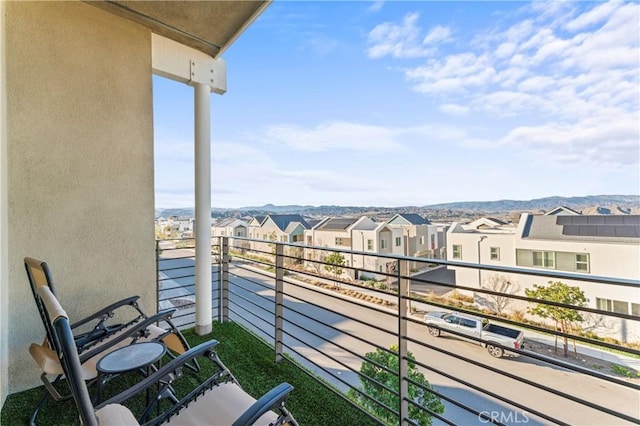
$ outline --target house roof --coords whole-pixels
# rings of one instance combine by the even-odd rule
[[[291,214],[287,215],[269,215],[261,222],[261,226],[269,217],[281,231],[285,232],[289,225],[293,222],[297,222],[301,224],[306,229],[310,229],[309,225],[306,221],[301,215],[295,214]]]
[[[563,215],[558,216],[536,215],[529,215],[523,228],[523,238],[536,239],[570,240],[612,242],[628,242],[637,243],[640,239],[640,215],[622,215],[618,216],[596,215],[573,215],[569,216]]]
[[[235,40],[270,4],[272,0],[214,1],[114,1],[87,1],[88,4],[98,7],[149,28],[155,33],[205,53],[215,58],[220,56]]]
[[[316,228],[316,229],[321,230],[345,230],[355,223],[360,219],[356,218],[330,218]]]
[[[431,223],[430,221],[423,217],[418,214],[412,213],[401,213],[395,215],[392,219],[388,221],[389,224],[396,225],[401,225],[405,224],[410,225],[430,225]]]
[[[553,209],[546,213],[544,214],[547,215],[581,215],[581,213],[568,207],[564,206],[560,206]]]

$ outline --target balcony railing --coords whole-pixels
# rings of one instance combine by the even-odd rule
[[[389,424],[420,424],[430,416],[435,424],[639,424],[640,352],[637,337],[631,342],[640,325],[640,317],[629,314],[530,298],[512,283],[534,280],[541,284],[560,281],[580,286],[604,286],[612,293],[639,289],[639,281],[519,268],[512,268],[335,249],[223,236],[212,244],[213,320],[238,322],[276,350],[276,360],[300,364],[323,385],[327,385],[348,400],[359,400],[364,415]],[[185,327],[193,325],[195,308],[194,249],[189,240],[158,241],[158,307],[178,307],[174,320]],[[425,312],[436,310],[454,311],[480,316],[498,324],[525,332],[525,348],[494,344],[510,356],[494,358],[483,348],[481,338],[453,331],[439,339],[429,334],[423,319]],[[563,329],[528,312],[537,305],[581,314]],[[452,280],[452,268],[458,271],[477,271],[477,282]],[[562,342],[556,355],[553,342],[566,339],[571,343],[572,360],[562,357]],[[370,360],[374,352],[394,361],[390,365]],[[363,363],[384,374],[364,374]],[[614,329],[621,337],[616,339],[599,334]],[[429,402],[438,398],[444,406],[444,412]],[[390,383],[379,381],[385,375],[395,377]],[[413,373],[423,374],[431,386],[427,385]]]

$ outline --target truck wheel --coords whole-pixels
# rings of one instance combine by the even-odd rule
[[[432,327],[428,327],[428,330],[431,335],[435,337],[439,337],[440,335],[440,330],[437,328]]]
[[[490,355],[494,357],[498,358],[502,357],[504,352],[502,348],[489,344],[487,344],[487,349]]]

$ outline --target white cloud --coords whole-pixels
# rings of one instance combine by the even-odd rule
[[[516,143],[538,155],[555,155],[557,159],[604,164],[637,164],[640,139],[637,118],[640,113],[640,41],[638,37],[638,23],[640,19],[640,3],[611,1],[606,3],[535,2],[524,6],[510,17],[463,40],[457,35],[459,43],[444,54],[436,54],[422,63],[404,69],[405,76],[416,92],[426,94],[442,102],[438,110],[449,115],[464,114],[482,120],[482,115],[496,121],[496,125],[505,130],[502,142],[511,145]],[[412,22],[411,40],[428,40],[445,39],[450,35],[444,30],[425,32],[415,25],[416,14]],[[389,28],[395,27],[393,23],[384,23]]]
[[[445,41],[449,41],[451,37],[451,32],[450,28],[442,26],[436,26],[430,30],[424,38],[422,44],[438,43]]]
[[[397,140],[393,130],[377,126],[343,122],[331,122],[321,124],[312,129],[294,125],[283,125],[271,126],[259,138],[264,142],[270,144],[284,145],[292,149],[303,151],[311,151],[318,152],[336,149],[356,151],[387,152],[401,150],[402,146]]]
[[[421,36],[421,29],[417,24],[419,17],[419,13],[409,13],[400,24],[396,24],[389,22],[385,22],[378,25],[369,32],[368,39],[370,46],[367,50],[367,54],[371,59],[380,58],[386,56],[391,56],[397,58],[411,58],[426,57],[434,54],[437,49],[431,45],[438,43],[445,42],[450,40],[451,30],[443,26],[437,26],[431,29],[425,36]]]
[[[464,115],[468,113],[469,112],[469,108],[470,107],[457,104],[453,104],[449,103],[450,104],[444,104],[439,106],[439,110],[446,114],[453,115]]]
[[[381,0],[375,0],[377,1],[373,1],[372,4],[366,9],[370,12],[376,12],[382,9],[383,6],[385,2]]]

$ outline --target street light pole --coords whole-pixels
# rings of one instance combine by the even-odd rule
[[[478,288],[480,288],[482,283],[481,278],[481,272],[482,272],[480,267],[481,263],[481,243],[485,238],[486,240],[487,236],[481,236],[477,243],[478,253],[478,266],[479,264],[478,271]]]

